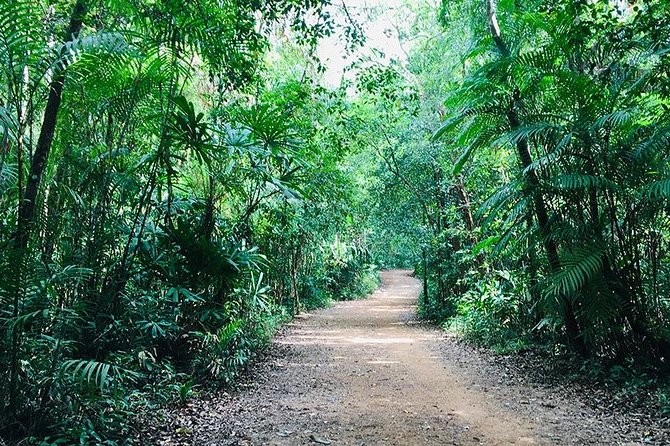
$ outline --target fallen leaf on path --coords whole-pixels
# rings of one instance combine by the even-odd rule
[[[277,433],[278,436],[283,437],[287,437],[294,433],[296,431],[281,431]]]
[[[319,438],[312,434],[311,436],[310,434],[310,438],[313,442],[325,445],[330,445],[332,442],[330,440],[324,439]]]

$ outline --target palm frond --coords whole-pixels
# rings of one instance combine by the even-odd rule
[[[670,179],[663,179],[645,185],[642,189],[642,196],[648,198],[653,199],[662,198],[666,199],[670,199]]]
[[[507,132],[492,143],[497,146],[508,144],[516,145],[520,140],[543,141],[554,139],[558,139],[557,136],[565,133],[563,128],[555,124],[544,122],[540,122],[538,123],[530,124]]]
[[[7,78],[18,81],[22,78],[24,67],[34,66],[45,54],[46,43],[40,27],[43,18],[38,15],[39,8],[35,6],[34,2],[29,0],[13,0],[0,3],[0,70],[3,70]]]
[[[563,174],[549,179],[549,183],[554,187],[560,190],[581,190],[593,188],[601,190],[602,189],[618,189],[618,185],[613,181],[601,176],[582,174]]]
[[[558,271],[551,274],[548,278],[548,283],[546,294],[552,296],[571,296],[600,274],[603,267],[602,258],[606,248],[600,244],[589,244],[578,246],[572,246],[569,251],[564,254],[561,260],[562,268]]]
[[[568,132],[562,137],[558,143],[549,150],[547,154],[537,158],[524,170],[524,176],[533,170],[540,170],[555,163],[568,152],[571,146],[574,134],[573,132]]]
[[[132,380],[141,377],[140,373],[112,364],[93,360],[79,359],[73,359],[62,362],[62,371],[73,379],[81,383],[93,384],[102,390],[108,386],[114,379],[128,379]]]

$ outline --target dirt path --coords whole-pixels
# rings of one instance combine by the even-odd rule
[[[420,284],[405,271],[382,272],[383,285],[369,300],[339,303],[333,307],[299,317],[273,345],[269,359],[256,373],[248,388],[192,406],[190,414],[177,420],[185,441],[170,439],[161,444],[226,445],[436,445],[502,445],[637,444],[623,441],[618,428],[610,427],[610,420],[599,418],[585,406],[544,389],[517,382],[499,371],[495,372],[479,358],[471,358],[452,346],[439,330],[422,327],[414,317]]]
[[[478,444],[485,439],[491,444],[536,444],[532,426],[527,421],[493,407],[484,393],[466,389],[466,380],[453,366],[439,359],[431,348],[439,332],[424,330],[412,326],[420,283],[404,271],[383,272],[383,285],[370,299],[340,304],[328,311],[318,313],[297,324],[297,329],[279,342],[291,345],[298,345],[310,362],[288,362],[285,367],[296,371],[281,375],[295,378],[277,405],[295,413],[306,412],[317,416],[317,423],[309,423],[310,427],[317,427],[315,435],[346,445],[375,444],[379,443],[404,445],[419,444]],[[275,437],[277,430],[300,432],[302,428],[301,418],[294,420],[277,420],[277,427],[259,438],[261,444],[299,444],[296,438],[287,438],[281,441]]]

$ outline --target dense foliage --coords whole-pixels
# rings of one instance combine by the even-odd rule
[[[670,12],[666,2],[558,1],[465,0],[453,2],[407,6],[396,16],[396,29],[407,50],[407,61],[378,62],[366,60],[355,82],[358,89],[355,136],[368,153],[370,174],[376,182],[370,193],[373,253],[382,265],[415,267],[423,282],[422,313],[477,342],[510,352],[540,346],[550,354],[573,354],[608,366],[626,364],[633,373],[649,368],[662,377],[670,354],[667,245],[668,241],[669,82]]]
[[[325,305],[332,298],[359,298],[376,286],[375,273],[353,216],[359,211],[353,196],[355,184],[342,162],[347,150],[326,150],[338,142],[336,136],[318,132],[317,126],[326,127],[344,92],[323,90],[308,77],[291,76],[266,60],[267,49],[297,46],[310,50],[320,36],[331,32],[322,3],[291,1],[246,2],[118,1],[42,1],[14,0],[0,3],[0,317],[0,442],[28,438],[27,444],[124,444],[132,441],[132,421],[156,405],[187,399],[196,384],[229,382],[265,342],[277,324],[306,307]],[[294,36],[291,41],[268,38],[283,31]],[[302,59],[303,71],[314,70],[314,60]]]
[[[421,313],[481,343],[508,351],[543,345],[550,354],[571,354],[608,363],[667,369],[670,352],[670,227],[670,7],[665,0],[467,0],[405,3],[394,10],[388,35],[397,36],[406,57],[392,60],[380,49],[363,52],[365,31],[352,7],[342,12],[351,23],[339,31],[328,1],[10,0],[0,4],[0,441],[25,439],[25,444],[132,444],[134,417],[155,407],[187,400],[196,386],[230,383],[269,338],[275,327],[303,309],[327,305],[330,300],[361,298],[376,286],[375,266],[413,268],[422,281]],[[324,87],[324,68],[315,56],[320,39],[340,31],[353,61],[339,87]],[[382,10],[366,11],[374,19]]]
[[[443,2],[436,25],[430,5],[418,11],[418,21],[403,31],[414,41],[404,67],[386,67],[397,75],[380,77],[368,93],[378,112],[372,137],[387,175],[384,192],[402,204],[391,218],[416,246],[414,263],[424,278],[424,312],[488,344],[517,348],[539,339],[549,340],[556,349],[616,361],[639,360],[665,366],[670,355],[667,246],[668,238],[668,103],[670,30],[670,10],[665,2],[556,1],[476,1]],[[412,204],[413,213],[403,207]],[[406,221],[413,214],[413,226]]]
[[[508,323],[522,329],[542,329],[562,334],[567,345],[580,354],[620,358],[642,355],[655,361],[664,361],[668,351],[666,289],[668,285],[664,248],[667,201],[668,118],[667,109],[667,51],[670,35],[655,26],[649,28],[649,15],[668,16],[668,9],[660,2],[648,2],[633,7],[625,3],[565,1],[522,6],[490,1],[481,12],[488,26],[488,53],[472,53],[464,59],[472,65],[462,82],[449,96],[446,106],[453,110],[435,136],[458,155],[451,173],[469,175],[468,163],[483,150],[501,151],[507,155],[509,168],[490,178],[491,194],[477,207],[483,230],[474,241],[473,251],[492,253],[473,261],[478,270],[482,264],[497,271],[500,297],[490,296],[493,313],[499,305],[517,305],[519,311]],[[512,299],[504,296],[512,290]]]

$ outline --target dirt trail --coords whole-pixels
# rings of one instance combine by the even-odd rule
[[[490,361],[465,353],[438,330],[422,326],[415,317],[415,305],[421,284],[406,271],[382,272],[382,286],[368,300],[338,303],[334,307],[301,316],[275,341],[265,365],[256,370],[249,387],[195,406],[187,425],[188,441],[181,442],[171,439],[160,444],[227,445],[438,445],[510,445],[633,444],[619,441],[615,428],[608,428],[610,421],[599,419],[584,404],[565,399],[550,390],[520,383],[503,372],[493,370]]]
[[[482,391],[467,390],[468,377],[462,376],[458,369],[440,358],[432,348],[440,332],[413,327],[416,299],[420,290],[420,282],[410,277],[407,271],[382,272],[383,286],[367,300],[339,304],[330,310],[317,313],[296,324],[296,330],[277,342],[301,347],[303,358],[310,358],[310,362],[286,362],[285,367],[296,370],[283,375],[299,385],[286,388],[286,393],[276,405],[293,411],[315,413],[321,424],[314,435],[341,444],[395,444],[400,445],[427,444],[480,444],[483,440],[488,444],[539,444],[528,421],[496,408]],[[300,432],[302,427],[299,419],[279,420],[277,427],[259,438],[261,444],[299,444],[296,438],[276,439],[277,430]],[[312,382],[315,386],[306,391],[304,383]]]

